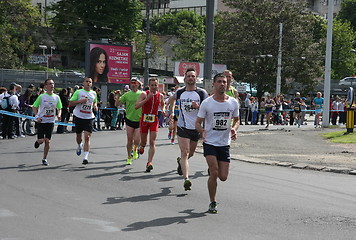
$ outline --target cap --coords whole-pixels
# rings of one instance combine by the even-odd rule
[[[34,84],[30,84],[28,87],[28,88],[32,88],[36,86]]]
[[[306,100],[306,97],[302,97],[302,100]]]

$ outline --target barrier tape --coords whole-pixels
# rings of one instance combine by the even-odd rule
[[[273,112],[292,112],[296,110],[293,109],[285,109],[281,110],[273,110]],[[123,109],[109,108],[100,108],[100,110],[104,110],[102,109],[109,110],[124,110],[124,111],[127,109]],[[331,112],[346,112],[343,110],[328,110]],[[315,112],[315,110],[301,110],[301,112]],[[249,108],[239,108],[242,110],[246,110]],[[261,111],[260,108],[259,111]],[[159,111],[161,111],[160,109]]]
[[[10,112],[4,110],[0,110],[0,114],[3,114],[14,117],[18,117],[32,120],[35,120],[35,117],[21,114]],[[55,123],[54,124],[66,126],[74,126],[76,125],[72,123],[68,123],[55,121]]]

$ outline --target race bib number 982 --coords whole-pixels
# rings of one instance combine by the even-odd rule
[[[215,112],[213,116],[213,130],[222,131],[227,130],[230,125],[231,120],[229,112]]]

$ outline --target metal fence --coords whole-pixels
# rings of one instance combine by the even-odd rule
[[[70,72],[63,72],[55,74],[56,73],[43,71],[24,70],[4,69],[0,69],[0,80],[1,86],[8,88],[12,82],[16,82],[24,87],[26,87],[31,84],[34,84],[37,88],[46,79],[48,73],[48,77],[54,80],[57,88],[72,87],[78,84],[78,85],[83,83],[84,78],[76,75]]]

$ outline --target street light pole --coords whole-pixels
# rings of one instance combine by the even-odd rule
[[[146,31],[145,52],[144,71],[144,86],[148,86],[149,73],[148,60],[148,56],[151,50],[150,41],[149,43],[150,31],[149,17],[150,11],[150,0],[146,0]]]
[[[281,89],[281,78],[282,60],[282,46],[283,28],[283,23],[280,23],[279,26],[280,26],[279,39],[278,59],[277,67],[277,71],[276,88],[276,96],[280,95]]]
[[[212,71],[213,59],[214,37],[214,1],[208,0],[206,0],[206,28],[205,47],[204,68],[204,88],[209,92],[213,91],[212,90]]]
[[[323,111],[322,126],[324,127],[328,127],[329,125],[329,120],[330,112],[329,114],[330,106],[329,102],[330,100],[330,88],[331,72],[331,68],[332,46],[332,38],[333,18],[333,14],[334,0],[328,0],[328,12],[327,23],[328,21],[326,44],[325,68],[324,90],[324,96]]]
[[[48,79],[48,56],[45,55],[45,51],[47,48],[47,46],[45,45],[39,45],[39,49],[40,47],[43,51],[43,55],[46,59],[46,79]]]

